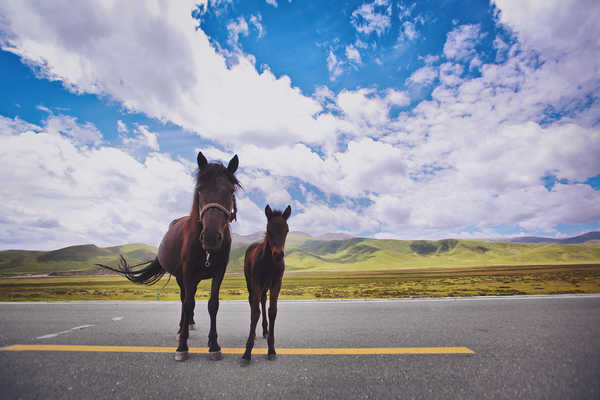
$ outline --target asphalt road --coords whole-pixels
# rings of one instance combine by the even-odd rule
[[[467,346],[475,354],[413,355],[280,355],[276,361],[268,361],[261,355],[255,355],[250,367],[240,368],[238,355],[226,354],[222,361],[210,361],[205,354],[193,354],[185,363],[175,362],[171,353],[47,352],[35,351],[0,351],[0,398],[5,399],[22,398],[65,399],[206,398],[339,399],[362,398],[470,398],[475,399],[600,398],[600,296],[538,296],[530,297],[443,299],[417,299],[386,301],[350,301],[280,302],[275,345],[282,348],[331,348]],[[175,346],[180,304],[173,302],[76,302],[72,303],[0,303],[0,346],[34,344],[153,346]],[[249,306],[243,302],[221,302],[218,326],[221,347],[243,347],[248,336]],[[207,303],[198,301],[196,308],[197,330],[192,332],[191,347],[205,347],[208,333]],[[266,348],[266,340],[257,338],[257,348]]]

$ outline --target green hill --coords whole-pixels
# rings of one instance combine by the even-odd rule
[[[62,273],[66,272],[97,271],[96,263],[117,264],[119,254],[123,254],[132,265],[141,262],[155,258],[156,248],[143,244],[127,244],[129,245],[101,248],[94,245],[84,245],[72,246],[52,251],[36,251],[14,250],[0,251],[0,274],[6,275]]]
[[[582,244],[526,243],[447,239],[436,241],[381,240],[364,238],[354,238],[343,240],[320,240],[301,233],[289,233],[286,248],[286,267],[288,271],[357,271],[390,270],[414,268],[434,268],[483,266],[587,264],[600,263],[600,241],[590,241]],[[73,246],[53,251],[24,251],[16,250],[0,251],[0,274],[5,275],[62,273],[72,272],[97,272],[96,263],[117,265],[119,254],[123,254],[131,265],[155,258],[156,248],[142,244],[130,244],[122,246],[102,248],[92,245]],[[250,243],[242,239],[233,244],[228,272],[241,272],[246,248]]]
[[[317,271],[334,270],[377,270],[434,267],[487,266],[517,265],[571,264],[594,263],[600,262],[600,241],[577,244],[525,243],[479,241],[448,239],[436,241],[409,241],[356,238],[342,241],[307,241],[297,248],[287,252],[286,264],[291,269],[297,269]]]

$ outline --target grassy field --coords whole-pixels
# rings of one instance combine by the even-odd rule
[[[286,272],[280,299],[377,298],[433,297],[532,294],[586,293],[600,293],[600,264],[583,264],[579,265],[516,266],[502,267],[419,269],[384,271],[306,272]],[[0,301],[61,301],[84,300],[172,300],[179,300],[179,290],[173,278],[167,283],[167,277],[154,286],[136,285],[119,276],[79,276],[75,277],[12,278],[0,278]],[[243,274],[230,273],[224,278],[220,299],[248,299]],[[197,292],[196,299],[208,299],[211,281],[202,281]]]

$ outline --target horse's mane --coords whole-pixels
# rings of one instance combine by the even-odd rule
[[[234,190],[242,187],[239,181],[234,174],[229,171],[223,164],[219,163],[211,163],[196,172],[196,179],[197,185],[201,182],[214,182],[218,176],[225,175],[234,186]]]

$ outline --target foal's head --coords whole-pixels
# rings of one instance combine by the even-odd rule
[[[284,212],[277,210],[273,211],[268,204],[265,208],[265,214],[268,220],[267,225],[266,240],[271,250],[272,261],[279,262],[284,258],[284,249],[286,237],[289,230],[287,220],[291,213],[291,207],[288,205]]]
[[[240,185],[234,174],[238,167],[239,160],[237,154],[230,160],[227,168],[219,163],[209,163],[200,151],[197,158],[198,166],[195,201],[193,214],[197,216],[201,226],[200,240],[204,249],[209,252],[219,250],[223,243],[225,227],[236,215],[231,211],[235,206],[234,192]]]

